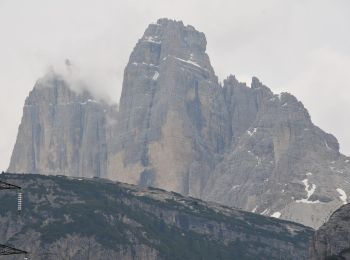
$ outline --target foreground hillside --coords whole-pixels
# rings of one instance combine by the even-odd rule
[[[21,175],[2,173],[0,179],[22,187],[23,191],[23,210],[21,214],[17,213],[16,192],[6,191],[0,192],[0,232],[1,242],[14,245],[31,252],[30,259],[281,259],[304,259],[307,254],[308,243],[314,231],[299,224],[259,215],[204,202],[196,199],[184,197],[178,194],[151,188],[145,188],[98,179],[76,179],[60,176],[47,176],[27,174]],[[8,257],[5,259],[21,259],[21,257]]]

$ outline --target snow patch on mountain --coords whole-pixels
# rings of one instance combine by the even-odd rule
[[[257,131],[257,128],[253,128],[253,130],[252,131],[248,130],[247,131],[248,135],[250,136],[254,135]]]
[[[270,216],[276,218],[280,218],[281,214],[280,212],[275,212]]]
[[[302,181],[305,186],[305,191],[307,192],[307,196],[306,200],[305,198],[300,200],[296,200],[297,203],[307,203],[307,204],[322,203],[318,200],[314,201],[310,201],[309,199],[315,191],[317,187],[315,184],[311,184],[311,188],[308,182],[308,179],[305,179]]]
[[[157,44],[161,44],[161,41],[151,36],[146,36],[144,40],[144,42],[148,42]]]
[[[339,196],[340,200],[344,203],[342,204],[347,204],[347,196],[346,192],[342,189],[341,188],[337,188],[336,191],[341,195]]]
[[[157,80],[159,76],[159,72],[157,71],[155,71],[154,76],[153,74],[152,80],[156,81]]]

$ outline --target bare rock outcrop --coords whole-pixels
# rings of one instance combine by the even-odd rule
[[[72,90],[68,82],[61,76],[51,71],[43,78],[38,81],[26,100],[23,110],[23,117],[18,131],[18,135],[8,171],[14,172],[35,173],[91,177],[96,176],[106,177],[108,158],[108,145],[112,135],[113,128],[116,123],[116,107],[94,99],[91,94],[86,91],[79,93]]]
[[[132,53],[124,74],[123,90],[120,101],[119,133],[121,137],[114,155],[114,167],[109,171],[115,173],[111,178],[126,182],[149,186],[154,186],[194,196],[199,197],[205,184],[217,161],[216,155],[223,153],[226,146],[230,146],[230,135],[228,122],[228,113],[221,90],[206,52],[206,40],[204,34],[197,31],[191,26],[184,26],[182,22],[161,19],[155,24],[149,25],[144,34],[137,44]]]
[[[341,205],[347,202],[347,196],[350,192],[350,159],[340,153],[337,139],[314,125],[308,112],[301,102],[289,93],[276,94],[254,77],[250,86],[239,82],[231,75],[220,85],[206,53],[206,37],[193,27],[174,20],[160,19],[156,23],[150,24],[132,52],[124,73],[124,78],[119,110],[101,101],[97,101],[87,92],[76,93],[61,76],[48,76],[38,82],[26,100],[23,116],[9,169],[14,172],[27,172],[49,174],[63,174],[71,176],[98,176],[142,186],[152,186],[270,216],[296,221],[315,228],[321,226],[330,214]]]
[[[350,259],[350,204],[348,204],[343,206],[334,212],[326,223],[323,225],[316,231],[310,244],[310,252],[309,259],[312,260],[327,259],[332,260],[343,260]]]
[[[254,77],[250,88],[230,77],[225,83],[224,90],[229,94],[224,95],[230,111],[233,134],[233,141],[231,147],[225,154],[222,161],[216,165],[215,171],[211,175],[202,195],[202,198],[266,215],[284,218],[305,224],[316,228],[323,224],[327,217],[336,209],[347,201],[347,195],[350,191],[350,171],[349,158],[339,153],[339,145],[335,137],[323,131],[313,124],[307,111],[299,100],[290,94],[286,93],[275,95]]]

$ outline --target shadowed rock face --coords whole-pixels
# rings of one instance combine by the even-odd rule
[[[339,153],[339,147],[336,138],[313,125],[307,111],[295,97],[287,93],[275,95],[265,86],[253,78],[252,87],[248,88],[231,77],[224,84],[225,97],[230,112],[233,137],[232,145],[226,152],[222,161],[217,164],[205,187],[202,198],[266,215],[282,217],[314,227],[319,227],[331,213],[346,201],[346,194],[350,192],[349,159]]]
[[[20,215],[16,212],[16,193],[3,191],[0,195],[0,232],[2,243],[12,244],[30,252],[29,259],[45,260],[68,259],[76,260],[89,259],[157,260],[166,259],[201,259],[205,260],[220,259],[264,259],[268,260],[284,258],[294,260],[306,259],[309,240],[313,233],[312,229],[299,224],[258,215],[179,195],[175,193],[152,188],[145,188],[98,179],[72,178],[57,176],[2,174],[1,179],[22,187],[24,201],[23,210]],[[9,257],[8,259],[23,259],[23,257]]]
[[[335,260],[350,259],[350,204],[348,204],[343,206],[332,214],[328,221],[322,226],[316,232],[313,237],[310,248],[310,259],[314,260],[323,259]]]
[[[346,194],[350,194],[350,159],[340,154],[337,139],[314,125],[302,103],[289,93],[276,94],[254,77],[251,86],[239,82],[231,75],[220,85],[206,53],[206,40],[204,34],[180,22],[161,18],[154,24],[150,24],[132,52],[125,70],[119,111],[101,102],[91,102],[92,98],[89,93],[74,93],[63,79],[53,79],[39,82],[27,99],[17,141],[13,152],[9,171],[55,174],[60,173],[73,176],[102,176],[115,180],[143,186],[153,186],[267,215],[292,220],[318,228],[330,213],[347,201]],[[57,101],[57,97],[63,97],[70,105],[63,106]]]
[[[230,134],[228,122],[228,114],[222,92],[205,51],[206,47],[206,40],[204,34],[197,31],[191,26],[185,26],[180,22],[161,19],[155,24],[151,24],[137,44],[132,53],[124,74],[123,88],[120,103],[119,132],[121,136],[115,149],[113,171],[117,173],[111,177],[122,181],[134,183],[147,182],[147,184],[199,197],[206,181],[212,171],[217,161],[214,155],[221,154],[230,143]]]

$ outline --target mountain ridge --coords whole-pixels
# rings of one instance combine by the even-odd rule
[[[1,206],[0,211],[0,233],[5,241],[28,250],[30,258],[37,259],[186,259],[248,259],[279,259],[282,254],[288,259],[306,259],[309,239],[313,233],[312,229],[296,223],[258,215],[180,195],[176,193],[153,188],[145,188],[98,178],[75,178],[63,176],[50,176],[27,174],[9,174],[5,173],[0,175],[1,180],[21,186],[23,194],[23,209],[19,216],[16,211],[16,194],[9,191],[0,193]],[[8,259],[20,259],[15,257]]]
[[[56,174],[60,171],[73,176],[98,176],[142,186],[153,186],[259,213],[296,221],[316,228],[323,224],[328,215],[345,202],[339,191],[350,193],[349,158],[340,153],[337,139],[314,125],[308,112],[301,102],[289,93],[275,94],[254,76],[250,88],[231,75],[220,84],[206,52],[206,39],[204,34],[195,30],[194,26],[186,26],[181,22],[160,18],[156,23],[149,25],[133,50],[124,72],[123,86],[118,111],[111,109],[107,116],[103,111],[109,107],[99,109],[97,104],[91,102],[92,110],[77,109],[80,97],[76,97],[74,106],[66,110],[57,106],[51,118],[43,112],[52,110],[49,105],[42,105],[41,109],[25,107],[28,111],[24,113],[8,171]],[[50,153],[63,161],[71,161],[71,166],[57,165],[45,157]],[[72,114],[78,119],[85,115],[91,120],[77,127],[69,118]],[[86,143],[76,142],[74,154],[70,150],[71,137],[75,136],[79,140],[85,137]],[[38,129],[48,129],[44,143],[42,134]],[[59,118],[65,130],[53,123]],[[34,150],[42,150],[43,155],[30,152]],[[107,122],[108,117],[112,119],[112,127]],[[331,177],[334,183],[328,182]]]

